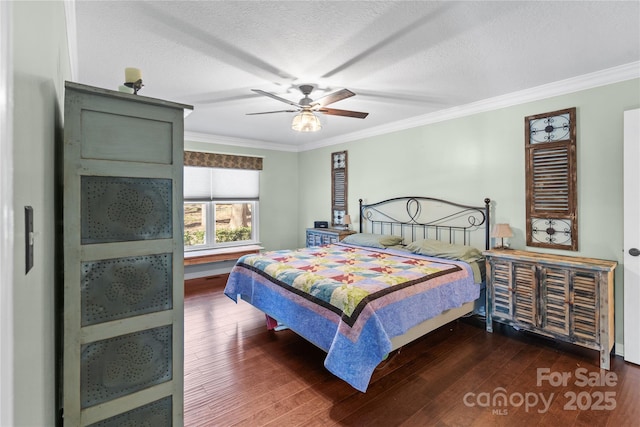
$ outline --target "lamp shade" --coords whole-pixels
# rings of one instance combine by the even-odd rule
[[[508,238],[513,237],[513,233],[509,225],[510,224],[495,224],[491,236],[495,238]]]
[[[322,128],[320,121],[311,111],[304,110],[295,116],[292,122],[292,129],[301,132],[313,132],[318,131]]]
[[[353,222],[351,222],[351,218],[349,214],[346,214],[343,219],[343,224],[345,225],[349,225]]]
[[[132,67],[128,67],[126,68],[125,69],[125,82],[128,83],[132,83],[142,79],[142,74],[140,69]]]

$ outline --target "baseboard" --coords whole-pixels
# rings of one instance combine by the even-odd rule
[[[615,343],[614,352],[615,355],[619,356],[624,357],[624,345],[619,343]]]
[[[229,274],[228,273],[224,274],[220,274],[209,276],[202,277],[186,280],[184,282],[184,287],[185,295],[187,294],[198,293],[204,291],[209,291],[213,289],[223,289],[226,284]]]

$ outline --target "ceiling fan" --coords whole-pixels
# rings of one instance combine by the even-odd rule
[[[247,113],[247,115],[254,115],[287,112],[298,112],[299,114],[295,116],[292,125],[292,129],[303,132],[310,132],[320,130],[321,127],[320,120],[312,113],[317,112],[325,114],[363,119],[367,117],[368,113],[346,110],[330,108],[326,108],[326,106],[355,95],[355,93],[347,89],[342,89],[314,100],[309,97],[315,86],[310,85],[300,85],[298,88],[304,96],[299,102],[294,102],[268,92],[257,89],[251,89],[256,93],[267,96],[295,107],[295,109],[273,111],[252,113]]]

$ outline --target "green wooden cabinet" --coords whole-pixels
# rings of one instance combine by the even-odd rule
[[[62,413],[65,426],[106,426],[148,424],[156,426],[182,426],[183,404],[183,174],[183,120],[185,105],[86,86],[67,82],[65,96],[65,129],[60,168],[62,209],[63,281],[63,304],[59,313],[62,326]]]

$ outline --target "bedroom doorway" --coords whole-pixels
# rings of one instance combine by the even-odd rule
[[[12,88],[13,65],[12,30],[12,6],[10,2],[0,2],[0,62],[2,66],[0,70],[0,210],[3,214],[3,220],[0,229],[0,283],[4,285],[0,288],[0,340],[0,378],[0,425],[14,425],[14,367],[13,358],[15,338],[13,332],[13,276],[14,248],[13,223],[8,218],[13,218],[13,138],[12,123],[13,119]]]
[[[640,108],[624,112],[624,174],[623,178],[624,188],[624,227],[623,231],[624,241],[624,360],[640,365],[640,329],[631,325],[640,325],[640,172],[637,167],[640,162]]]

